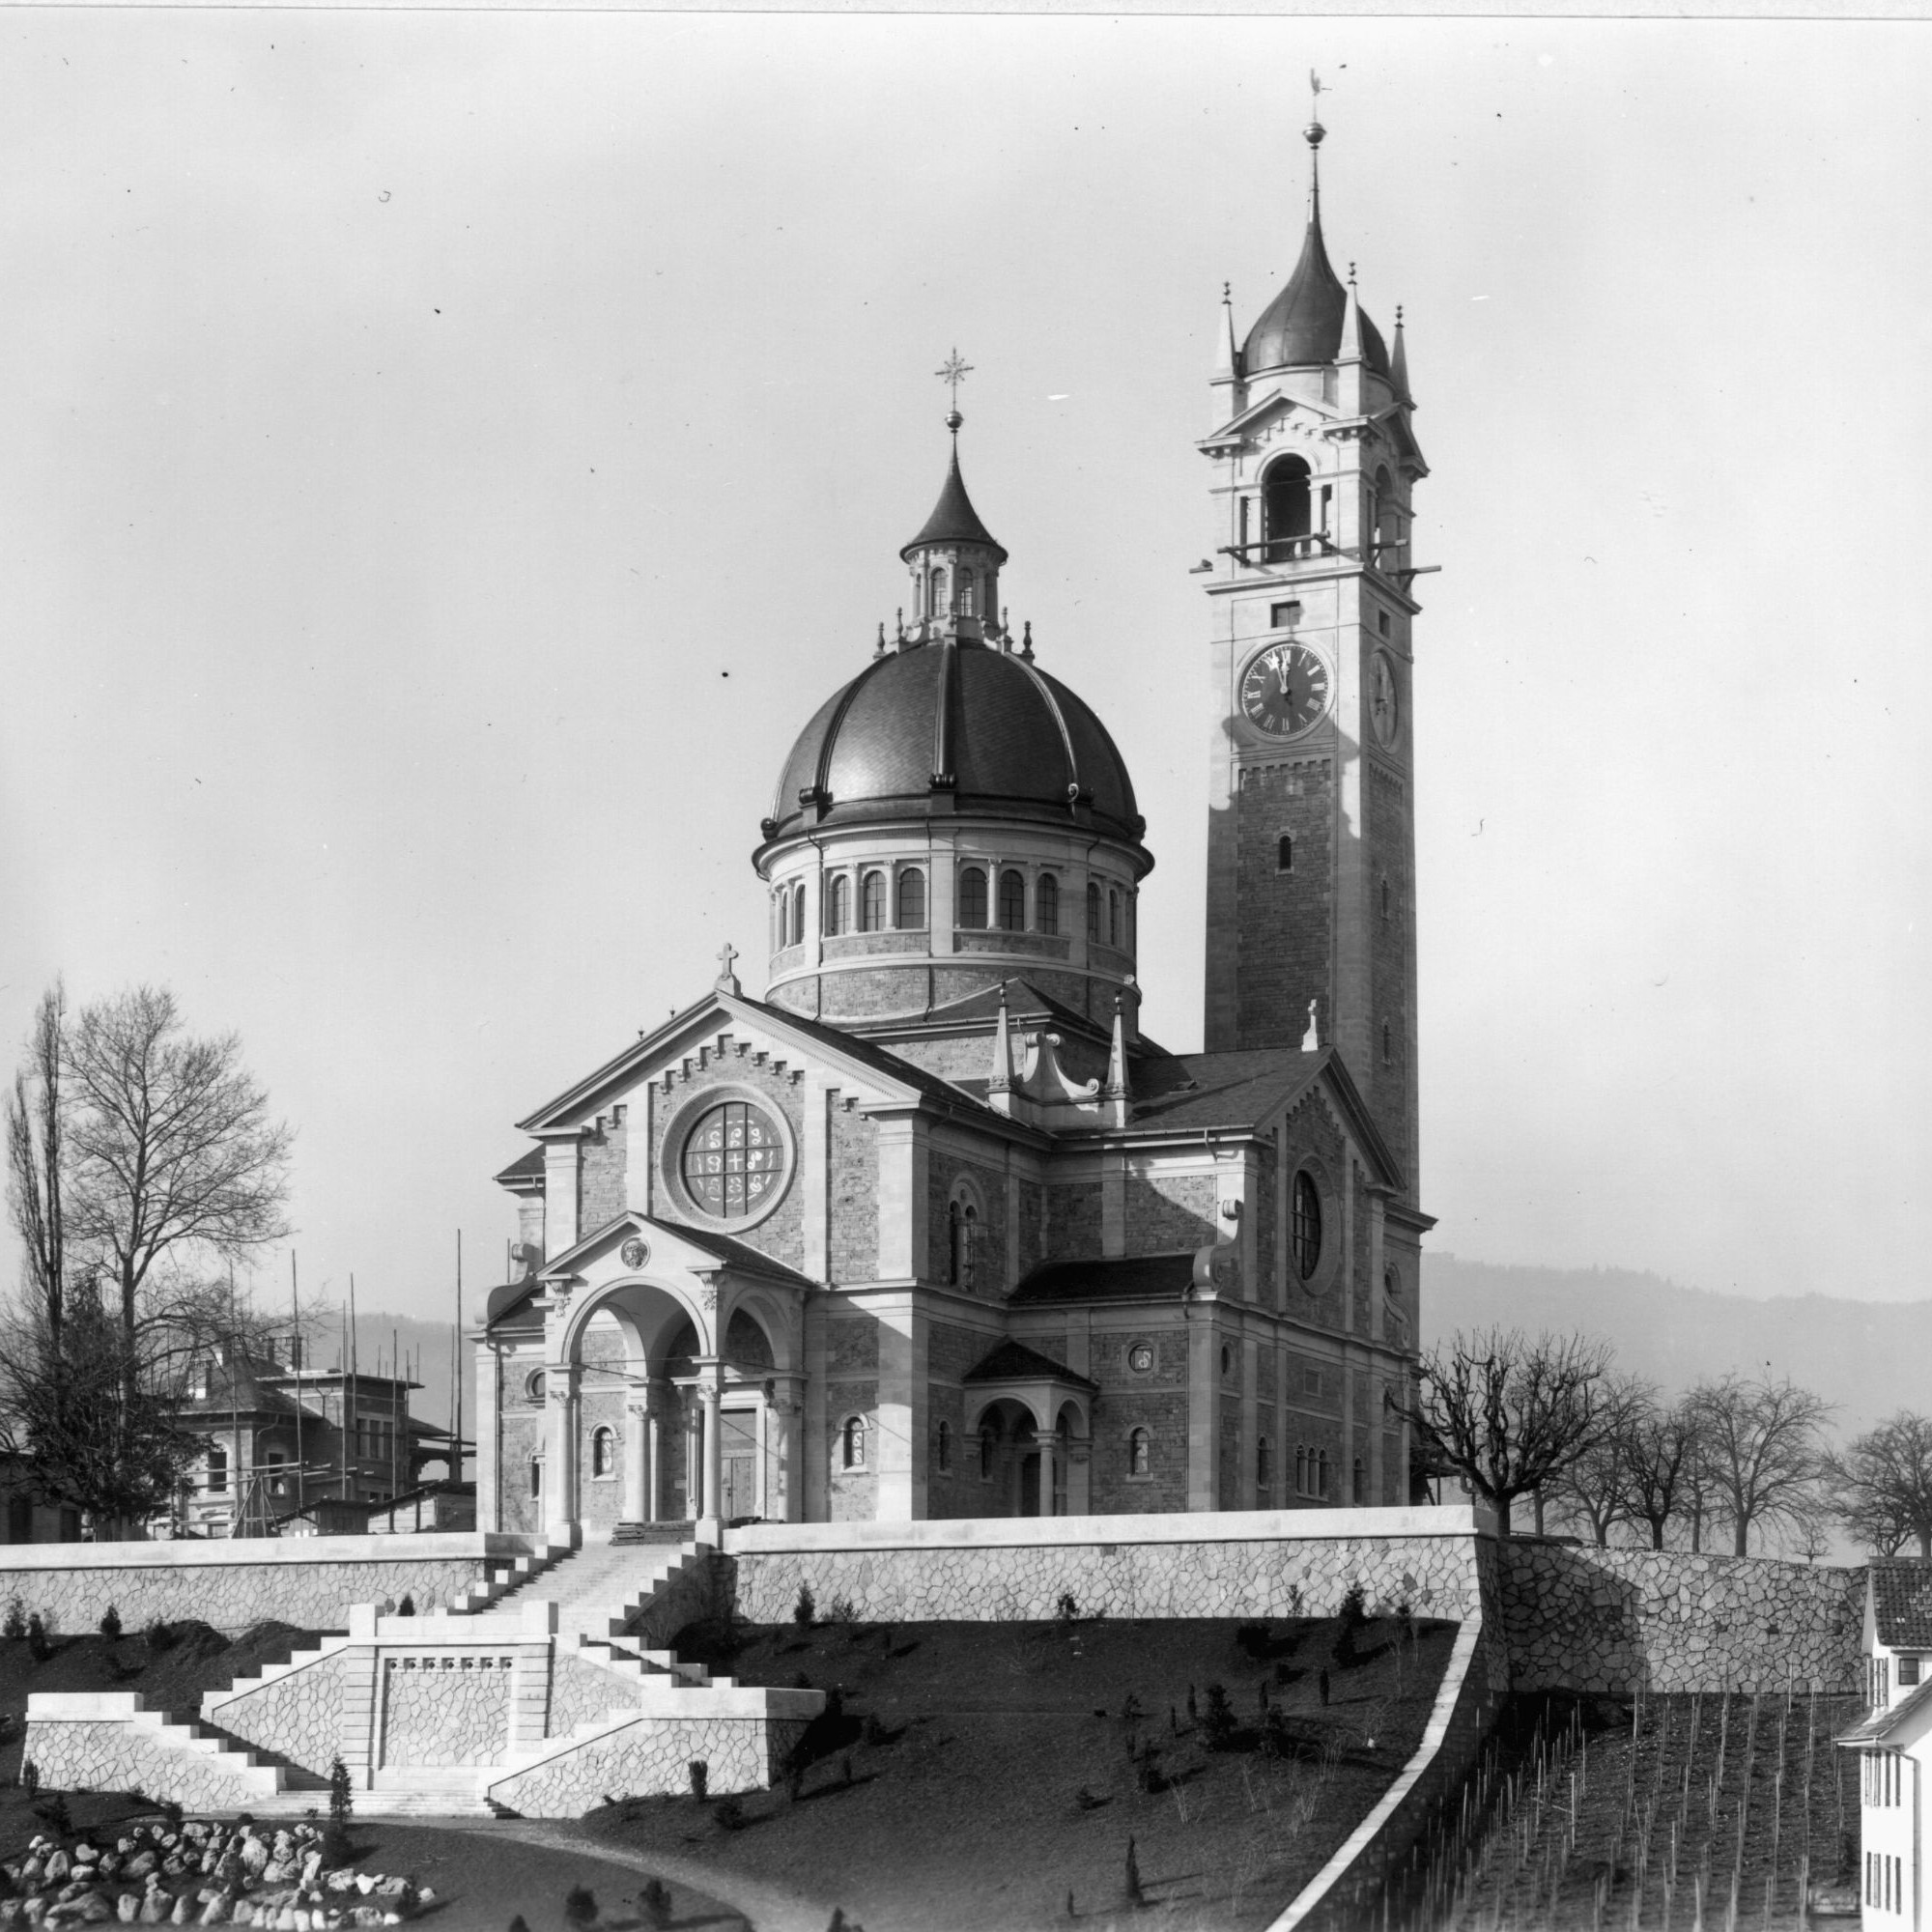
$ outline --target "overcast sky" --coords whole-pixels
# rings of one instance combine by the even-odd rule
[[[488,1177],[524,1147],[511,1122],[708,986],[726,938],[762,987],[765,900],[747,861],[789,742],[903,599],[897,557],[942,480],[945,355],[965,355],[966,474],[1045,666],[1094,703],[1127,755],[1157,859],[1141,921],[1147,1029],[1175,1048],[1200,1044],[1208,608],[1187,567],[1211,548],[1201,437],[1223,278],[1244,327],[1293,266],[1305,210],[1306,72],[1322,71],[1327,239],[1385,331],[1403,302],[1429,478],[1416,492],[1417,671],[1423,1190],[1444,1250],[1497,1261],[1634,1265],[1721,1292],[1923,1296],[1932,1093],[1925,959],[1932,680],[1925,615],[1932,60],[1921,26],[61,12],[0,17],[0,1040],[10,1054],[53,974],[82,1000],[144,979],[170,984],[199,1029],[232,1029],[298,1138],[295,1208],[304,1282],[407,1313],[444,1310],[459,1226],[475,1288],[497,1278],[513,1215]]]

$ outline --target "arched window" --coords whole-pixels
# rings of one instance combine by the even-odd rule
[[[1137,1427],[1131,1431],[1128,1442],[1128,1473],[1130,1477],[1145,1478],[1151,1476],[1151,1435],[1147,1428]]]
[[[952,1434],[949,1422],[943,1421],[938,1426],[936,1450],[938,1469],[943,1473],[950,1472],[952,1465]]]
[[[969,569],[960,569],[957,578],[957,602],[960,614],[969,616],[976,613],[976,582],[974,572]]]
[[[1271,1480],[1271,1470],[1268,1438],[1264,1435],[1257,1437],[1256,1456],[1256,1480],[1259,1487],[1265,1491]]]
[[[1392,1065],[1393,1057],[1392,1048],[1392,1026],[1386,1019],[1381,1026],[1381,1059],[1384,1065]]]
[[[995,1436],[991,1426],[982,1426],[979,1433],[980,1475],[982,1480],[990,1480],[993,1470],[995,1452]]]
[[[1121,943],[1121,895],[1118,890],[1110,888],[1108,895],[1108,945],[1118,948]]]
[[[1134,952],[1137,941],[1137,894],[1129,893],[1124,899],[1124,941],[1127,952]]]
[[[918,867],[910,867],[900,872],[896,884],[896,925],[903,929],[923,928],[926,923],[924,875]]]
[[[610,1427],[604,1425],[593,1432],[591,1447],[591,1473],[594,1478],[608,1478],[614,1475],[616,1467],[616,1440],[614,1433]]]
[[[1295,1468],[1295,1493],[1304,1495],[1309,1492],[1308,1472],[1308,1453],[1305,1447],[1298,1445],[1296,1450]]]
[[[1286,457],[1269,466],[1263,482],[1263,521],[1266,561],[1291,559],[1294,553],[1294,539],[1310,534],[1310,471],[1307,463],[1298,457]]]
[[[848,928],[850,923],[850,878],[843,874],[836,874],[830,881],[826,903],[825,930],[830,935],[843,934]]]
[[[938,617],[943,611],[945,589],[945,574],[942,568],[935,567],[928,573],[928,602],[927,609],[929,616]]]
[[[528,1493],[533,1498],[541,1497],[542,1492],[543,1464],[541,1458],[531,1457],[528,1465]]]
[[[975,1284],[977,1259],[976,1252],[978,1226],[977,1208],[972,1202],[955,1199],[949,1205],[949,1279],[951,1284],[970,1293]]]
[[[1351,1500],[1358,1505],[1367,1501],[1366,1474],[1363,1460],[1359,1455],[1353,1459],[1351,1482]]]
[[[867,1428],[863,1418],[854,1416],[847,1419],[841,1431],[841,1466],[847,1470],[865,1469],[867,1450]]]
[[[225,1447],[217,1443],[211,1443],[208,1451],[207,1467],[207,1489],[213,1492],[226,1492],[228,1486],[228,1453]]]
[[[1009,868],[1000,873],[998,902],[998,923],[1000,929],[1009,931],[1023,930],[1025,923],[1025,885],[1023,876],[1018,870]]]
[[[1097,943],[1101,936],[1101,896],[1098,885],[1090,881],[1086,890],[1087,915],[1087,935],[1090,942]]]
[[[792,944],[802,944],[805,932],[807,895],[805,886],[802,882],[793,887]]]
[[[867,932],[880,930],[885,926],[886,905],[886,881],[884,872],[875,869],[867,872],[862,879],[860,905],[860,929]]]
[[[1296,1174],[1293,1184],[1292,1208],[1292,1249],[1299,1277],[1305,1281],[1313,1276],[1320,1262],[1321,1247],[1321,1215],[1320,1196],[1312,1177],[1304,1170]]]
[[[1037,930],[1044,934],[1057,935],[1059,928],[1059,891],[1057,879],[1052,873],[1041,873],[1036,888],[1036,923]]]
[[[1278,839],[1277,869],[1281,872],[1291,872],[1293,868],[1293,840],[1292,836],[1284,835]]]
[[[987,923],[987,885],[985,871],[976,867],[968,867],[959,875],[957,925],[964,928],[984,928]]]

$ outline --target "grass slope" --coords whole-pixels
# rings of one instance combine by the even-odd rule
[[[1418,1742],[1453,1641],[1453,1625],[1421,1625],[1412,1645],[1398,1646],[1393,1620],[1373,1621],[1361,1637],[1362,1662],[1345,1670],[1332,1660],[1339,1624],[1310,1619],[1247,1630],[1229,1621],[1020,1623],[689,1630],[677,1649],[753,1685],[808,1684],[842,1691],[843,1717],[819,1721],[800,1787],[747,1798],[735,1829],[720,1821],[717,1803],[615,1798],[582,1821],[587,1835],[639,1854],[700,1855],[714,1870],[780,1883],[836,1904],[869,1932],[1022,1932],[1077,1921],[1129,1919],[1127,1847],[1132,1839],[1145,1896],[1171,1927],[1264,1927],[1313,1875],[1391,1781]],[[1208,1685],[1223,1686],[1238,1727],[1225,1749],[1208,1747]],[[1128,1737],[1153,1746],[1157,1789],[1142,1789]],[[1263,1688],[1282,1717],[1277,1746],[1265,1747],[1258,1727]],[[1131,1695],[1144,1717],[1132,1725],[1122,1717]],[[1320,1698],[1324,1665],[1332,1701]]]

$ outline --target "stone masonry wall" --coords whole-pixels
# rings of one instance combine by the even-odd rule
[[[374,1601],[393,1607],[407,1593],[420,1612],[448,1605],[481,1583],[488,1568],[485,1558],[413,1558],[381,1561],[252,1564],[193,1562],[158,1560],[154,1568],[0,1568],[0,1605],[17,1595],[26,1613],[39,1612],[49,1631],[71,1634],[93,1630],[111,1602],[126,1628],[138,1629],[152,1620],[200,1619],[224,1632],[237,1633],[270,1617],[310,1630],[346,1629],[348,1605]],[[156,1543],[157,1554],[177,1548]]]
[[[193,1749],[180,1732],[180,1744],[124,1721],[44,1720],[29,1722],[23,1755],[33,1758],[45,1787],[60,1790],[143,1791],[165,1795],[190,1810],[238,1810],[261,1804],[263,1796],[261,1782],[242,1777],[239,1759]]]
[[[210,1720],[241,1740],[303,1766],[327,1766],[337,1750],[341,1736],[345,1662],[340,1653],[327,1655],[230,1700],[208,1706]]]
[[[559,1647],[553,1657],[549,1705],[545,1733],[547,1737],[566,1736],[582,1721],[602,1718],[623,1708],[627,1700],[625,1681],[592,1662]]]
[[[1858,1688],[1864,1572],[1759,1558],[1557,1546],[1512,1539],[1500,1543],[1502,1625],[1518,1690],[1559,1688],[1606,1692],[1776,1690],[1817,1682],[1827,1690]]]
[[[489,1798],[525,1817],[577,1818],[609,1794],[619,1796],[677,1795],[690,1790],[690,1762],[700,1759],[707,1767],[707,1788],[715,1796],[768,1788],[804,1725],[798,1720],[729,1719],[682,1720],[640,1719],[488,1786]]]
[[[503,1760],[508,1733],[512,1670],[499,1666],[497,1658],[445,1653],[440,1656],[383,1658],[382,1764],[420,1767],[495,1764]]]
[[[672,1635],[689,1624],[717,1614],[720,1606],[719,1582],[711,1559],[694,1561],[665,1578],[639,1612],[626,1626],[626,1634],[644,1648],[670,1648]]]
[[[723,1588],[733,1614],[754,1624],[784,1624],[806,1582],[821,1606],[846,1597],[860,1621],[1030,1621],[1053,1618],[1063,1592],[1072,1595],[1081,1614],[1131,1618],[1276,1617],[1335,1615],[1350,1582],[1360,1582],[1371,1606],[1408,1602],[1417,1614],[1461,1621],[1478,1602],[1473,1539],[1412,1537],[957,1548],[875,1548],[741,1553],[722,1559]]]
[[[1238,947],[1235,983],[1239,989],[1238,1047],[1294,1047],[1301,1041],[1310,999],[1321,1000],[1321,1044],[1329,1044],[1328,976],[1333,907],[1330,829],[1334,808],[1331,765],[1324,756],[1242,768],[1236,809],[1236,933],[1222,936]],[[1279,841],[1285,834],[1293,839],[1292,866],[1283,870]]]

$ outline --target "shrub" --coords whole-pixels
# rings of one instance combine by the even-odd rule
[[[8,1600],[4,1615],[0,1620],[0,1636],[17,1641],[27,1634],[27,1622],[23,1601],[17,1594]]]
[[[412,1594],[406,1592],[398,1605],[397,1614],[404,1617],[412,1617],[416,1615],[416,1607],[414,1604]]]
[[[29,1615],[26,1635],[29,1652],[36,1662],[45,1662],[52,1654],[52,1647],[47,1630],[39,1612]]]
[[[638,1902],[646,1924],[656,1932],[663,1932],[671,1922],[672,1901],[668,1888],[662,1879],[654,1877],[646,1882],[638,1894]]]
[[[1144,1744],[1136,1753],[1133,1761],[1137,1787],[1146,1795],[1156,1795],[1166,1787],[1167,1780],[1159,1766],[1158,1755],[1151,1741]]]
[[[746,1821],[742,1800],[737,1795],[727,1795],[718,1800],[713,1807],[713,1820],[722,1831],[731,1833],[742,1829]]]
[[[694,1799],[701,1802],[706,1799],[708,1786],[708,1762],[701,1759],[689,1760],[688,1771],[691,1792]]]
[[[1235,1716],[1225,1688],[1217,1682],[1206,1687],[1206,1709],[1201,1720],[1202,1735],[1210,1749],[1226,1748],[1236,1728]]]
[[[521,1914],[514,1916],[506,1932],[530,1932],[527,1923]]]
[[[1262,1661],[1269,1657],[1273,1648],[1268,1626],[1264,1622],[1243,1622],[1236,1630],[1236,1640],[1238,1647],[1251,1659]]]
[[[828,1612],[828,1620],[833,1624],[848,1628],[857,1621],[857,1609],[850,1598],[841,1595],[833,1600]]]
[[[65,1795],[57,1792],[32,1804],[33,1815],[44,1823],[55,1836],[64,1839],[72,1834],[73,1826]]]
[[[177,1639],[173,1627],[156,1616],[149,1621],[143,1632],[144,1639],[152,1655],[162,1655],[172,1648]]]
[[[809,1584],[801,1584],[792,1614],[792,1621],[801,1628],[810,1628],[813,1625],[816,1615],[815,1600]]]
[[[183,1821],[183,1808],[179,1801],[170,1799],[160,1801],[158,1808],[168,1829],[178,1831]]]
[[[123,1634],[122,1620],[115,1605],[110,1602],[99,1621],[99,1628],[100,1634],[111,1641],[118,1641]]]
[[[31,1801],[37,1796],[40,1786],[40,1774],[38,1765],[30,1756],[23,1759],[18,1776],[19,1786]]]
[[[598,1906],[593,1893],[582,1885],[574,1885],[565,1895],[563,1912],[566,1922],[573,1925],[590,1925],[598,1918]]]
[[[1065,1623],[1072,1623],[1078,1617],[1078,1607],[1076,1600],[1071,1592],[1062,1591],[1057,1599],[1055,1615],[1058,1621]]]
[[[324,1861],[333,1866],[351,1862],[354,1859],[349,1840],[349,1825],[353,1810],[353,1790],[350,1774],[339,1753],[331,1762],[328,1779],[328,1802],[329,1823],[324,1840]]]

